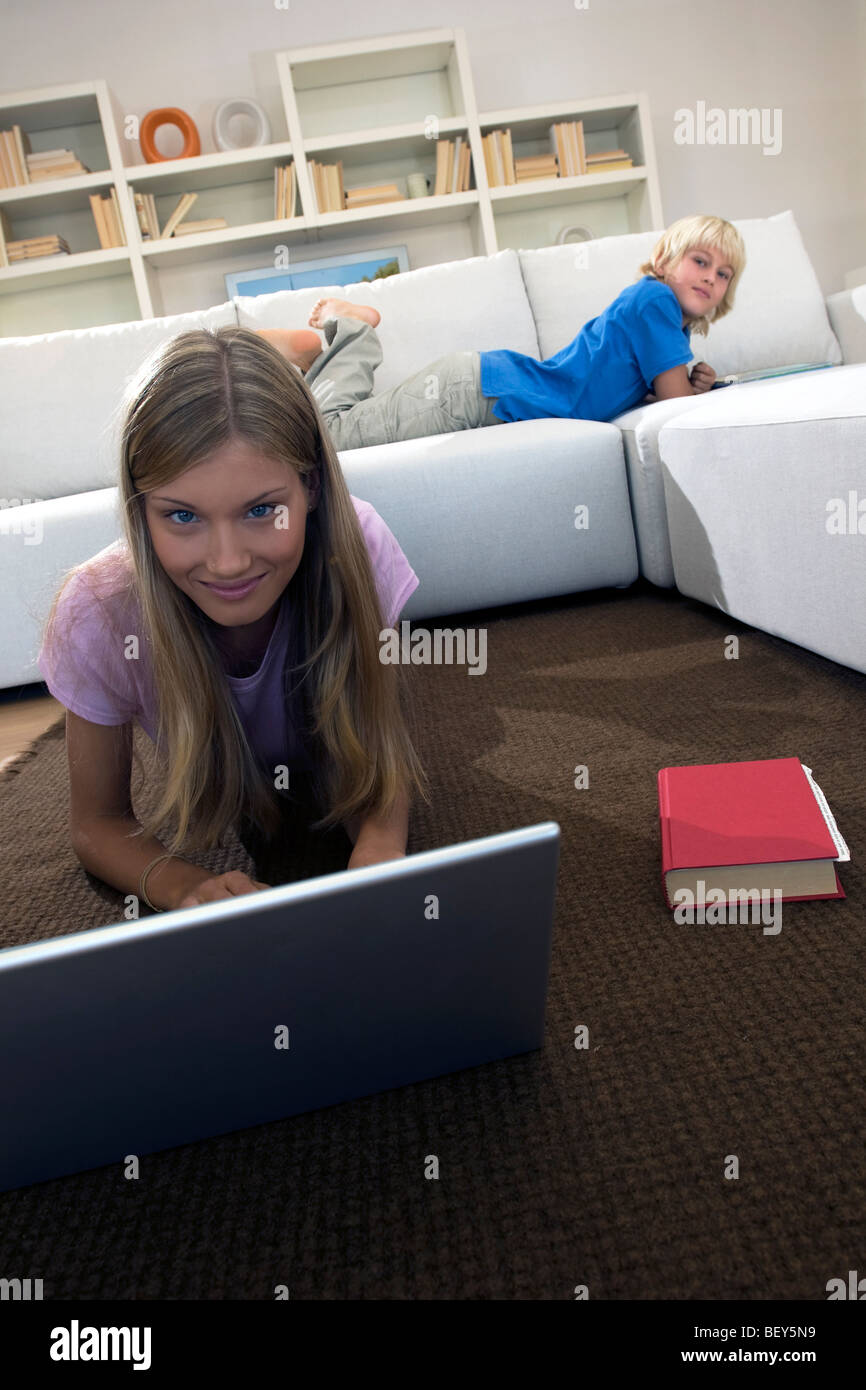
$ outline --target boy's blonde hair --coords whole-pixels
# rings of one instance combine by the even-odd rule
[[[746,264],[746,251],[741,235],[732,224],[718,217],[709,215],[692,215],[678,220],[667,229],[656,244],[650,258],[640,267],[639,276],[648,275],[656,279],[662,278],[657,269],[674,268],[688,251],[700,246],[720,251],[731,267],[733,272],[724,295],[715,310],[694,320],[690,331],[706,335],[712,322],[720,321],[734,306],[735,290]]]
[[[309,513],[302,559],[287,592],[292,631],[282,676],[287,712],[302,710],[315,766],[313,785],[324,815],[316,826],[333,826],[353,816],[390,810],[402,789],[427,797],[426,779],[404,719],[400,694],[403,672],[379,661],[378,633],[384,624],[369,554],[332,440],[308,386],[283,356],[257,334],[235,326],[184,332],[153,353],[129,389],[122,432],[119,493],[129,560],[128,591],[136,597],[141,615],[141,637],[149,646],[158,710],[157,746],[166,753],[167,768],[155,812],[140,818],[145,833],[154,833],[171,816],[178,826],[168,848],[211,849],[244,812],[271,837],[281,826],[274,783],[255,758],[228,687],[211,620],[169,579],[156,555],[145,512],[145,493],[169,484],[232,440],[245,441],[298,475],[307,489],[317,469],[320,483],[316,507]],[[56,638],[57,594],[46,626],[46,642]]]

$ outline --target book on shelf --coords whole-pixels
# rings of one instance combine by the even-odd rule
[[[343,166],[341,161],[331,165],[324,165],[311,159],[309,166],[313,182],[317,211],[321,213],[344,211],[346,206],[346,196],[343,180]]]
[[[443,140],[436,140],[436,163],[433,196],[443,195],[446,191],[445,183],[448,160],[448,142]]]
[[[8,240],[12,239],[11,225],[7,216],[4,210],[0,207],[0,268],[8,266],[9,262],[6,246]]]
[[[291,218],[295,216],[296,194],[297,189],[295,163],[284,166],[275,166],[275,193],[274,216],[277,221]]]
[[[197,192],[183,194],[176,204],[163,228],[160,239],[169,239],[176,228],[182,221],[193,204],[197,200],[198,194]]]
[[[603,155],[587,156],[587,173],[612,172],[623,169],[628,169],[634,167],[632,158],[623,151],[613,151]]]
[[[568,123],[568,129],[577,175],[584,175],[587,171],[585,142],[583,122],[580,120]]]
[[[577,177],[587,172],[583,121],[554,122],[549,129],[551,151],[556,155],[560,177]]]
[[[482,149],[488,186],[492,187],[496,186],[495,172],[491,144],[489,134],[482,137]]]
[[[88,196],[101,249],[107,249],[112,246],[102,198],[97,194],[93,194]]]
[[[112,185],[110,192],[110,207],[117,239],[114,245],[125,246],[127,242],[116,186]]]
[[[113,187],[111,192],[103,198],[99,194],[88,195],[101,250],[126,245],[126,241],[116,191]]]
[[[464,141],[462,136],[457,136],[454,146],[451,176],[450,187],[450,192],[453,193],[461,188],[462,156],[462,150]]]
[[[570,166],[570,161],[562,123],[553,123],[550,128],[551,147],[556,156],[560,177],[567,177]]]
[[[556,178],[558,174],[557,158],[552,154],[548,156],[519,158],[515,161],[516,175],[516,182],[520,183],[540,179]]]
[[[153,240],[160,239],[160,231],[154,195],[133,191],[133,197],[142,240]]]
[[[587,166],[601,162],[622,161],[632,164],[631,159],[627,152],[621,148],[616,149],[591,153],[586,154],[586,160]]]
[[[405,197],[400,192],[396,184],[389,184],[362,186],[347,190],[345,196],[347,210],[388,202],[405,201]]]
[[[482,137],[482,143],[489,186],[497,187],[516,182],[513,157],[509,159],[503,132],[495,130]]]
[[[501,132],[493,131],[491,135],[494,169],[498,186],[503,186],[506,182],[506,178],[504,152],[501,137]]]
[[[91,172],[91,170],[81,162],[71,149],[58,149],[36,154],[27,154],[26,163],[31,183],[45,180],[65,178],[78,174]]]
[[[15,256],[24,257],[43,253],[46,249],[69,252],[69,247],[65,239],[58,234],[46,234],[41,236],[23,239],[11,240],[6,243],[7,251],[11,259]]]
[[[318,162],[314,160],[310,160],[308,164],[309,173],[313,187],[313,191],[315,200],[316,211],[319,212],[324,209],[324,194],[321,181]]]
[[[18,240],[11,240],[6,243],[6,253],[9,265],[22,261],[56,255],[70,255],[70,249],[65,239],[56,234],[47,234],[43,236]]]
[[[614,161],[589,166],[586,173],[593,173],[614,172],[624,170],[633,167],[631,159],[626,161]]]
[[[516,183],[516,166],[512,143],[512,138],[510,129],[506,129],[502,135],[503,144],[504,164],[507,182],[510,184]]]
[[[845,897],[834,866],[851,858],[824,796],[807,767],[795,757],[777,759],[665,768],[658,773],[658,786],[663,884],[668,906],[673,906],[676,893],[690,894],[695,905],[720,902],[719,891],[728,898],[750,892],[781,893],[781,901]]]
[[[195,221],[185,221],[174,229],[174,238],[215,230],[223,229],[229,225],[225,217],[214,217]]]
[[[471,149],[467,138],[459,135],[455,141],[441,140],[436,141],[436,169],[433,196],[468,191],[471,172]]]
[[[28,156],[30,152],[30,145],[28,135],[16,124],[9,130],[0,131],[0,187],[8,188],[28,185],[31,181],[28,166]]]
[[[345,193],[343,184],[342,161],[338,161],[337,165],[333,164],[326,166],[326,176],[329,211],[342,211],[345,207]]]

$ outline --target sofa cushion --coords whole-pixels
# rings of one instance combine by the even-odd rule
[[[745,243],[748,263],[736,292],[735,308],[704,337],[693,333],[691,341],[695,359],[706,359],[719,375],[798,362],[842,362],[841,348],[831,328],[820,287],[791,211],[765,218],[733,220]],[[601,313],[623,289],[638,278],[640,264],[648,259],[661,231],[603,238],[590,242],[518,252],[543,358],[550,357],[571,341],[587,321]]]
[[[845,364],[866,362],[866,283],[827,297],[826,301],[829,319],[834,332],[840,343]]]
[[[376,395],[388,389],[437,358],[453,351],[507,348],[538,357],[538,341],[521,274],[517,251],[507,250],[492,255],[426,267],[367,283],[344,286],[322,286],[261,296],[238,297],[235,301],[240,326],[252,328],[304,328],[313,305],[319,297],[334,296],[361,304],[370,303],[383,315],[378,331],[384,358],[376,373]]]
[[[628,480],[630,501],[641,575],[660,587],[674,587],[675,583],[668,530],[661,462],[659,455],[659,437],[661,429],[672,419],[699,406],[705,398],[702,394],[689,397],[675,398],[639,406],[620,416],[613,422],[621,431]]]
[[[863,588],[863,458],[866,447],[866,364],[852,364],[797,376],[744,384],[700,397],[699,407],[679,415],[660,430],[659,444],[676,585],[683,594],[720,608],[733,617],[861,671],[866,671],[866,610],[859,598]]]
[[[19,500],[41,500],[78,494],[117,484],[119,463],[118,450],[122,398],[125,387],[150,352],[161,343],[188,329],[217,327],[236,323],[235,307],[228,302],[213,309],[136,322],[0,340],[0,494],[6,506]]]
[[[396,536],[420,582],[402,612],[402,618],[414,620],[607,586],[627,586],[637,578],[638,568],[619,430],[608,424],[553,418],[512,423],[342,452],[339,458],[351,493],[370,502]]]

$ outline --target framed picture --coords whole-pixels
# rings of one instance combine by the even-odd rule
[[[293,263],[284,268],[253,269],[227,274],[225,278],[228,297],[270,294],[283,290],[295,290],[317,286],[346,285],[380,278],[409,269],[406,246],[398,246],[377,251],[373,250]]]

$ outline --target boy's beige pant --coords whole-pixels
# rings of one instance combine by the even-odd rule
[[[324,329],[327,346],[304,376],[327,423],[335,448],[344,450],[502,423],[493,413],[494,400],[481,394],[479,352],[459,351],[442,356],[392,389],[371,397],[376,368],[382,361],[382,349],[375,329],[361,320],[341,317],[327,320]]]

